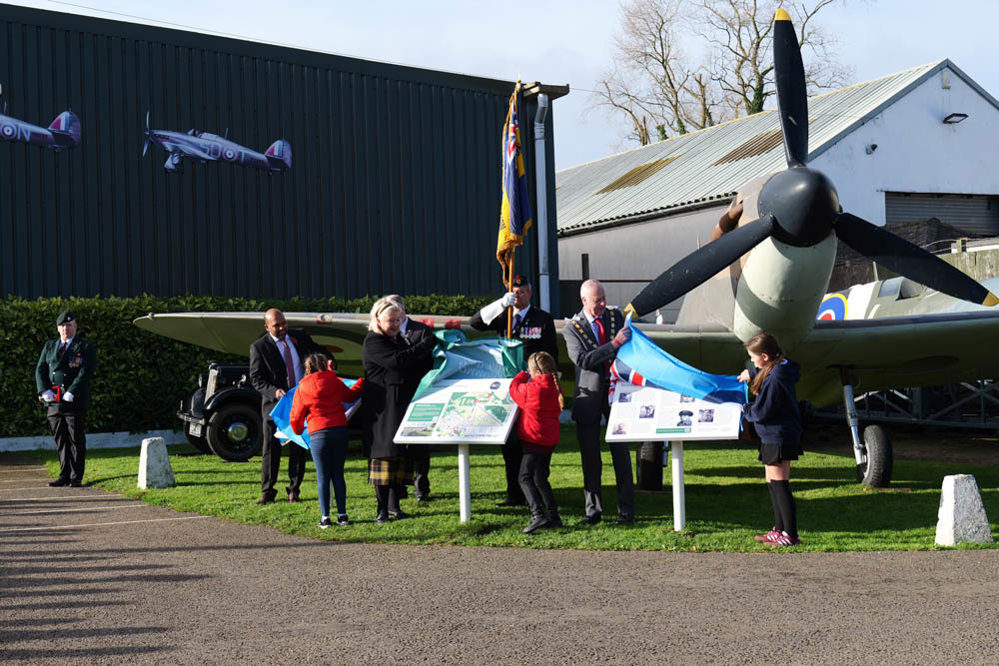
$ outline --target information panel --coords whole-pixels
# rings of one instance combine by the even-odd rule
[[[444,380],[434,384],[433,390],[410,404],[394,439],[397,444],[473,443],[480,444],[504,444],[515,420],[517,408],[509,394],[510,379],[461,379],[457,380]]]
[[[606,435],[606,441],[646,441],[673,440],[680,441],[737,439],[742,411],[739,403],[712,403],[658,388],[644,387],[619,381],[613,397]]]

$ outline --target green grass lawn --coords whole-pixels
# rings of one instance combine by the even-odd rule
[[[464,525],[459,520],[457,449],[440,449],[433,454],[430,476],[434,501],[423,505],[404,499],[401,507],[413,517],[383,525],[374,524],[376,506],[373,488],[367,484],[367,462],[353,446],[347,464],[349,526],[318,530],[319,513],[314,469],[310,460],[302,494],[304,504],[288,505],[281,491],[277,503],[260,507],[254,504],[260,493],[260,460],[231,464],[183,445],[169,448],[177,486],[166,489],[137,489],[138,449],[95,450],[88,452],[86,483],[152,504],[253,524],[268,525],[289,534],[334,541],[609,550],[740,551],[771,550],[751,538],[772,525],[770,501],[753,445],[691,442],[684,446],[686,489],[687,527],[681,532],[673,531],[671,490],[637,493],[636,522],[629,526],[614,525],[616,495],[609,452],[604,453],[604,486],[605,522],[593,527],[577,526],[583,512],[582,473],[573,426],[562,428],[562,440],[553,458],[551,480],[566,527],[523,535],[520,529],[529,521],[526,507],[501,508],[494,506],[505,494],[503,459],[498,447],[472,446],[471,462],[472,520]],[[876,492],[856,483],[852,454],[845,445],[842,454],[809,452],[792,467],[792,488],[796,497],[803,545],[795,550],[834,551],[933,549],[942,477],[951,474],[971,473],[976,477],[994,536],[999,530],[999,468],[961,464],[895,461],[893,488]],[[35,452],[55,476],[59,468],[54,452]],[[670,482],[670,469],[665,468],[664,481]],[[285,460],[280,473],[286,478]]]

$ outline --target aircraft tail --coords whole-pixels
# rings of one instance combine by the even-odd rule
[[[58,115],[48,127],[59,145],[65,147],[73,147],[79,143],[81,136],[81,124],[79,118],[71,111],[67,110]]]
[[[292,152],[290,144],[283,139],[279,139],[270,145],[266,151],[265,155],[270,165],[270,170],[284,171],[291,168],[292,160]]]

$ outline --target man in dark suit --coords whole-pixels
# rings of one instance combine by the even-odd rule
[[[270,309],[265,314],[265,334],[250,346],[250,378],[252,386],[262,394],[261,410],[264,435],[262,454],[262,496],[256,503],[260,505],[272,502],[276,499],[275,485],[279,474],[282,446],[275,436],[276,428],[269,415],[275,404],[304,377],[303,361],[311,353],[322,351],[305,331],[300,329],[288,329],[285,317],[280,310]],[[289,458],[288,469],[290,484],[287,488],[289,502],[300,502],[299,490],[304,476],[306,459],[309,454],[305,449],[290,442],[287,447]]]
[[[430,485],[428,476],[430,464],[431,445],[416,445],[407,445],[408,456],[413,465],[415,496],[417,502],[426,502],[430,500]],[[433,328],[422,322],[408,318],[403,298],[395,293],[385,298],[396,304],[405,316],[401,325],[399,334],[409,346],[414,346],[426,337],[434,335]],[[434,359],[431,354],[422,357],[413,373],[407,378],[405,393],[411,398],[415,393],[423,376],[433,368]],[[405,491],[405,485],[396,490],[401,494]]]
[[[511,338],[523,341],[523,357],[525,365],[531,354],[543,350],[558,360],[557,337],[553,318],[549,313],[531,306],[533,291],[530,281],[522,274],[513,279],[513,291],[484,307],[471,317],[469,324],[477,330],[484,331],[491,330],[505,337],[507,333],[508,319],[506,312],[507,308],[513,307]],[[514,506],[526,504],[526,500],[519,484],[522,449],[514,428],[503,447],[507,486],[507,497],[498,503],[499,506]]]
[[[584,480],[585,515],[581,523],[586,525],[598,523],[602,518],[601,486],[602,464],[600,448],[601,417],[609,415],[609,368],[615,357],[619,347],[630,339],[631,333],[620,310],[607,308],[604,288],[597,280],[587,280],[581,287],[580,293],[583,309],[565,324],[562,331],[569,357],[576,366],[576,382],[572,413],[576,423]],[[607,443],[611,451],[618,493],[618,524],[626,524],[634,521],[634,483],[628,443]]]
[[[81,486],[85,467],[86,443],[85,428],[86,414],[90,404],[90,382],[96,366],[96,356],[93,344],[77,335],[78,324],[75,315],[69,311],[63,311],[58,316],[56,322],[59,338],[46,341],[36,366],[36,386],[39,398],[47,407],[47,416],[56,444],[60,462],[60,476],[50,486]]]

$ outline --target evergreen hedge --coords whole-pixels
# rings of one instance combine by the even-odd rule
[[[0,302],[0,394],[6,402],[0,421],[0,438],[49,434],[44,408],[37,399],[34,372],[44,342],[59,335],[54,324],[59,311],[70,308],[79,318],[79,334],[95,344],[98,368],[92,383],[92,406],[88,413],[87,432],[136,431],[177,428],[176,412],[183,397],[196,386],[199,375],[205,372],[210,361],[246,363],[249,355],[232,355],[164,338],[137,328],[131,321],[149,313],[196,311],[260,311],[273,307],[289,312],[369,312],[375,297],[347,300],[338,298],[274,300],[201,296],[158,297],[145,295],[131,298],[55,298],[30,301],[11,296]],[[407,309],[412,313],[442,315],[471,315],[491,298],[433,295],[406,297]]]

